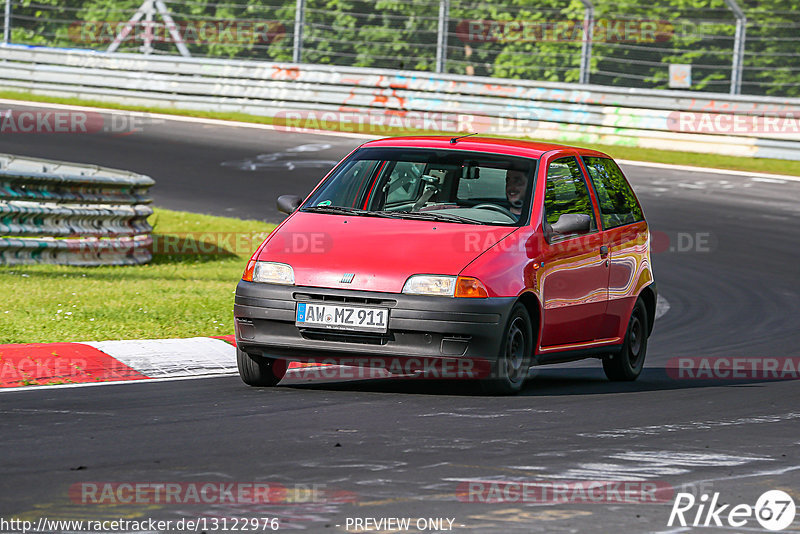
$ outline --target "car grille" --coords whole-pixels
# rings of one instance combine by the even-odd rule
[[[305,302],[325,302],[360,305],[387,307],[393,307],[397,305],[397,301],[393,299],[370,298],[350,296],[323,294],[308,293],[302,292],[294,292],[293,297],[296,301]]]

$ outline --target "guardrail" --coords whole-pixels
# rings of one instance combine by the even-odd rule
[[[115,169],[0,154],[0,264],[19,264],[42,263],[76,265],[128,265],[147,263],[152,257],[152,228],[146,220],[152,212],[146,190],[156,182],[149,177]]]
[[[286,119],[288,124],[310,128],[321,120],[352,122],[354,131],[382,133],[374,117],[382,117],[385,123],[445,131],[466,131],[528,137],[570,143],[594,143],[731,155],[800,160],[800,99],[753,97],[679,91],[640,90],[597,86],[346,67],[117,54],[6,45],[0,47],[0,78],[7,88],[37,93],[139,105],[210,111],[235,112]],[[327,119],[316,112],[329,112]]]

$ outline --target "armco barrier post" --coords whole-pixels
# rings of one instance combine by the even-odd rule
[[[439,11],[437,35],[436,63],[435,68],[435,73],[441,73],[445,72],[447,56],[448,27],[449,11],[449,0],[440,0]]]
[[[740,94],[741,90],[743,65],[743,59],[745,47],[746,31],[746,16],[741,8],[735,0],[725,0],[726,5],[730,8],[736,18],[736,22],[733,51],[731,78],[730,94]]]
[[[301,63],[302,57],[303,35],[303,29],[305,21],[305,0],[296,0],[296,4],[293,41],[293,63]]]

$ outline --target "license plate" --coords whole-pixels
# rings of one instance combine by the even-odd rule
[[[298,303],[296,311],[296,326],[305,327],[314,327],[331,329],[380,332],[386,332],[388,328],[388,309],[359,307],[340,305],[309,303]]]

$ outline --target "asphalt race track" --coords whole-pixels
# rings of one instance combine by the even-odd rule
[[[475,396],[467,385],[452,382],[375,380],[291,382],[274,389],[249,389],[236,377],[0,392],[0,516],[28,519],[207,518],[279,518],[281,530],[317,532],[397,532],[390,528],[355,529],[355,518],[443,518],[457,532],[702,532],[764,531],[753,517],[741,528],[667,526],[675,491],[719,497],[719,504],[751,504],[766,490],[783,489],[800,505],[800,389],[796,380],[679,379],[666,370],[678,357],[797,358],[800,311],[800,182],[636,166],[624,166],[643,204],[654,236],[653,262],[660,293],[670,306],[655,325],[644,374],[633,384],[609,383],[596,360],[538,370],[520,396],[508,398]],[[21,134],[0,136],[0,152],[113,166],[151,175],[158,183],[152,190],[156,206],[278,222],[274,199],[282,193],[306,194],[332,164],[363,140],[341,137],[150,119],[130,135]],[[285,487],[290,498],[271,504],[217,502],[202,504],[86,504],[74,492],[84,483],[266,483]],[[652,483],[671,492],[663,502],[539,502],[509,497],[505,502],[470,502],[461,489],[474,482],[621,481]],[[788,531],[800,531],[800,515]],[[685,518],[695,519],[696,506]]]

